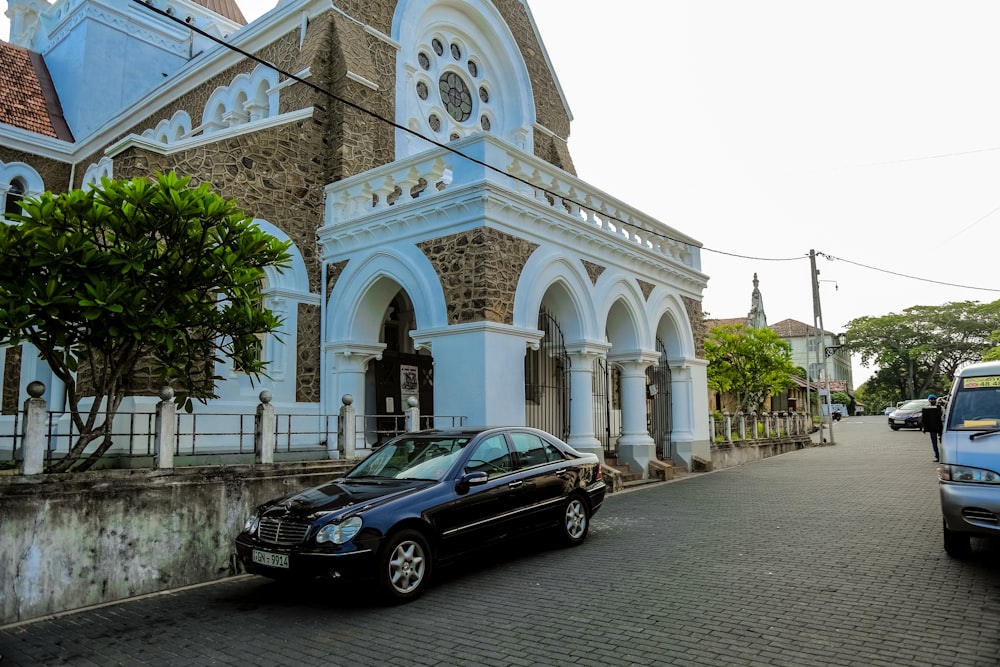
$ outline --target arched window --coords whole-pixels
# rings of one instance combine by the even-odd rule
[[[4,204],[4,215],[20,214],[22,210],[20,204],[20,199],[25,195],[26,191],[24,183],[19,179],[14,179],[10,184],[6,196]]]

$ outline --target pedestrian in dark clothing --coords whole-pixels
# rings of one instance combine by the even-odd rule
[[[932,394],[928,398],[930,404],[922,409],[921,414],[921,430],[930,434],[930,438],[934,454],[934,462],[940,461],[938,443],[943,431],[943,420],[941,407],[937,405],[937,396]]]

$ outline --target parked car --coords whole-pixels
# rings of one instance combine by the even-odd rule
[[[892,406],[887,406],[889,407],[884,408],[883,413],[884,416],[887,416],[891,414],[897,408]]]
[[[904,403],[888,415],[888,424],[892,430],[898,430],[901,428],[921,428],[922,422],[921,415],[922,409],[930,404],[928,399],[916,399]]]
[[[408,601],[422,594],[436,566],[466,553],[528,533],[553,535],[566,546],[580,545],[587,537],[591,517],[602,505],[606,490],[597,456],[579,452],[547,433],[526,427],[432,430],[403,435],[385,443],[341,478],[264,503],[251,514],[236,541],[237,554],[246,571],[274,578],[374,578],[375,588],[391,601]]]
[[[940,449],[941,461],[938,470],[940,496],[943,519],[944,548],[949,555],[961,559],[971,553],[970,536],[1000,537],[1000,362],[985,362],[971,365],[961,370],[953,386]]]

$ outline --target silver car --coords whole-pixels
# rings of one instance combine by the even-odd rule
[[[1000,537],[1000,362],[987,362],[972,365],[961,370],[957,376],[951,394],[941,446],[941,462],[938,468],[940,497],[943,516],[944,548],[949,555],[958,558],[967,557],[971,551],[970,537]]]

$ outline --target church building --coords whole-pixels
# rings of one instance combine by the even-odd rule
[[[292,267],[267,276],[265,305],[285,319],[282,334],[262,341],[270,378],[263,381],[280,415],[335,415],[349,394],[359,415],[400,415],[413,397],[424,415],[462,418],[467,425],[526,424],[552,433],[579,450],[610,456],[644,474],[654,458],[689,467],[694,457],[711,458],[701,302],[708,278],[701,270],[701,243],[577,177],[568,146],[572,115],[526,0],[281,0],[264,16],[248,24],[235,0],[7,0],[11,42],[0,42],[0,213],[18,212],[19,197],[174,170],[237,202],[264,232],[292,243]],[[44,381],[49,406],[62,405],[59,383],[28,348],[0,348],[0,432],[10,428],[32,380]],[[262,387],[230,366],[220,367],[216,399],[195,409],[207,415],[252,412]],[[135,395],[123,410],[150,411],[158,390],[135,378]],[[642,141],[641,131],[610,116],[607,125],[619,141]],[[357,446],[362,451],[378,440],[376,427],[360,429]]]

